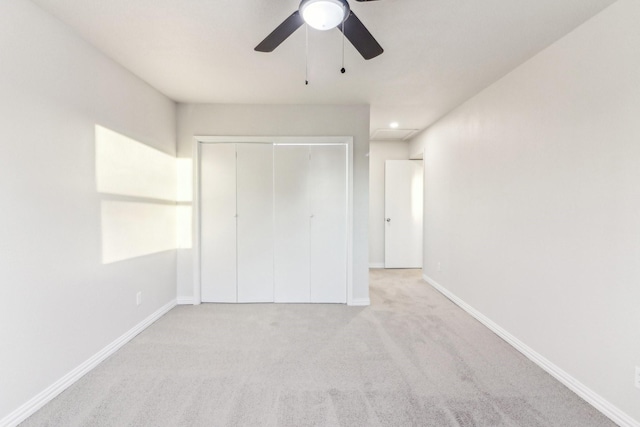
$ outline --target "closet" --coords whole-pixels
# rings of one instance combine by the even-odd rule
[[[347,144],[208,143],[200,146],[200,249],[201,297],[203,302],[224,302],[345,303],[347,291],[348,173]]]
[[[210,302],[273,302],[273,146],[269,144],[248,144],[207,144],[202,146],[201,165],[201,248],[202,300]]]

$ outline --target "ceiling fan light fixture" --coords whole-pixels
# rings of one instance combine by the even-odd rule
[[[336,27],[344,21],[348,15],[349,11],[348,4],[343,0],[308,0],[301,3],[300,8],[300,12],[305,22],[314,29],[321,30],[328,30]]]

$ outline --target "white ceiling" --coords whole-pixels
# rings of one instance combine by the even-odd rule
[[[384,0],[366,3],[351,2],[352,9],[386,50],[381,56],[366,62],[348,42],[345,50],[347,74],[340,74],[342,37],[338,30],[323,32],[309,30],[309,86],[305,86],[305,28],[301,28],[271,54],[259,53],[252,49],[299,6],[298,0],[31,0],[70,26],[91,43],[164,94],[179,102],[207,103],[296,104],[345,104],[366,103],[371,105],[371,131],[386,127],[392,121],[398,121],[402,129],[422,129],[603,9],[616,0]]]

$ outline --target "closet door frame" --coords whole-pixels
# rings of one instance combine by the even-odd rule
[[[291,137],[259,136],[194,136],[193,143],[193,178],[194,182],[193,189],[193,249],[194,253],[193,262],[193,305],[201,304],[201,251],[200,244],[201,212],[200,205],[201,183],[200,174],[201,148],[203,144],[230,143],[240,144],[245,143],[259,143],[277,145],[346,145],[347,151],[346,167],[347,173],[347,275],[346,279],[347,287],[347,305],[354,305],[353,300],[353,136],[311,136]]]

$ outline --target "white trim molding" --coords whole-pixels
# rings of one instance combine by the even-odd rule
[[[9,414],[0,421],[0,426],[5,427],[13,427],[18,425],[73,384],[103,361],[114,353],[140,333],[169,311],[176,306],[176,300],[171,300],[131,329],[111,343],[87,360],[41,392]]]
[[[195,301],[194,297],[178,297],[177,300],[177,305],[194,305],[194,301]]]
[[[355,299],[351,299],[348,303],[349,306],[369,306],[370,304],[370,299],[368,298],[359,298]]]
[[[640,423],[559,367],[531,348],[487,317],[431,278],[423,273],[423,279],[430,285],[446,297],[480,322],[529,359],[567,387],[595,408],[621,427],[640,427]]]
[[[369,264],[369,268],[372,269],[384,269],[385,267],[385,266],[384,262],[379,263],[375,263],[371,262]]]

